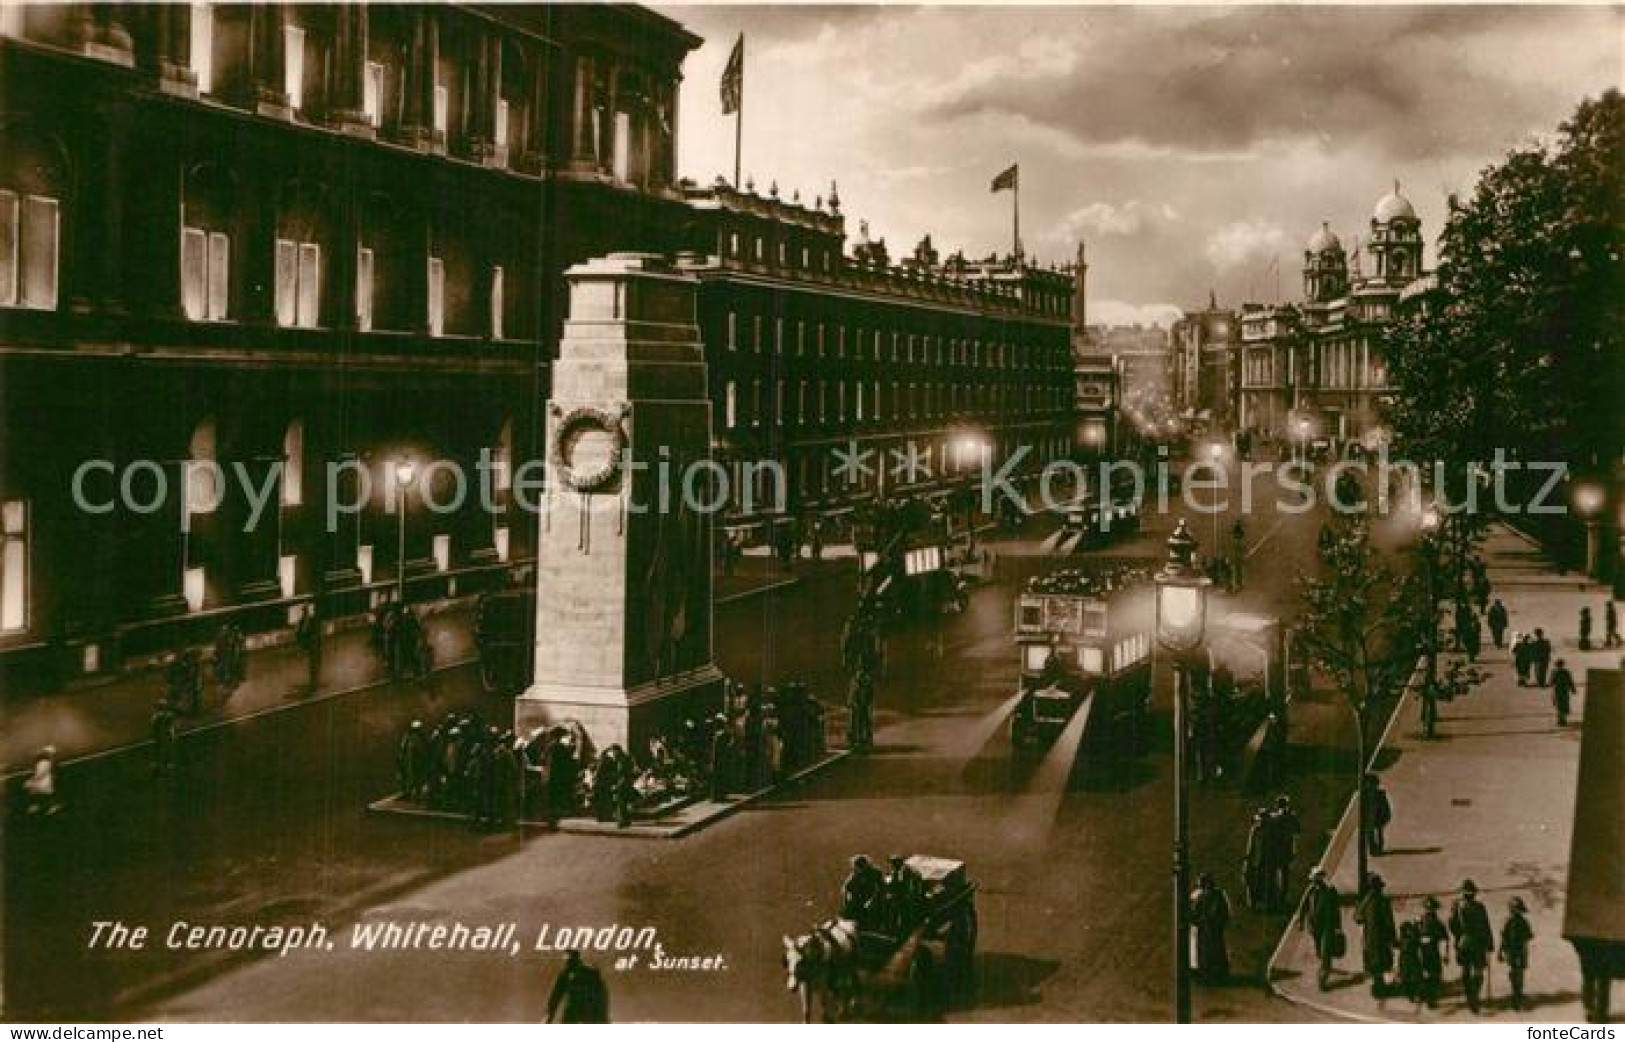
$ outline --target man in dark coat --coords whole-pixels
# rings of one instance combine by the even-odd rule
[[[307,688],[308,692],[314,694],[318,687],[321,673],[323,652],[322,627],[317,611],[317,604],[313,601],[301,616],[295,632],[296,643],[306,658]]]
[[[735,744],[732,732],[725,720],[714,721],[709,751],[710,782],[711,798],[714,802],[721,802],[727,799],[732,788],[735,754]]]
[[[565,735],[559,735],[549,747],[546,755],[547,773],[547,821],[555,825],[560,817],[573,814],[576,808],[576,785],[579,766],[573,744]]]
[[[503,734],[492,753],[491,767],[494,793],[492,815],[492,824],[500,829],[512,826],[518,812],[518,802],[521,789],[523,767],[516,751],[514,735],[511,731]]]
[[[1493,933],[1487,910],[1477,898],[1477,886],[1470,878],[1461,884],[1460,895],[1453,905],[1449,922],[1450,932],[1455,946],[1458,963],[1462,971],[1463,988],[1469,1008],[1475,1013],[1479,1012],[1481,995],[1489,956],[1494,949]]]
[[[1548,681],[1548,673],[1552,661],[1553,651],[1552,643],[1544,634],[1543,629],[1537,627],[1534,633],[1532,661],[1536,686],[1545,687]]]
[[[1605,629],[1604,648],[1612,648],[1618,646],[1625,642],[1620,633],[1618,615],[1613,600],[1605,601],[1604,618]]]
[[[1436,1004],[1442,985],[1445,954],[1442,947],[1449,942],[1449,933],[1439,914],[1440,902],[1430,895],[1424,899],[1422,916],[1416,922],[1420,947],[1421,989],[1421,998],[1430,1007]]]
[[[1462,647],[1470,661],[1475,661],[1482,648],[1482,628],[1476,615],[1469,609],[1464,615],[1462,621],[1462,627],[1459,632]]]
[[[1551,677],[1553,704],[1557,714],[1558,726],[1563,727],[1567,726],[1569,714],[1571,710],[1572,698],[1577,692],[1577,686],[1572,674],[1563,660],[1558,659]]]
[[[599,971],[582,961],[579,951],[572,949],[566,953],[566,963],[555,980],[548,1002],[546,1022],[568,1024],[609,1024],[609,1003],[606,985]]]
[[[1533,638],[1527,632],[1517,635],[1512,648],[1512,656],[1518,679],[1518,686],[1526,686],[1533,666],[1534,656],[1534,647]]]
[[[421,797],[427,788],[427,779],[422,770],[427,762],[428,740],[421,720],[412,720],[397,748],[396,766],[398,783],[402,796],[411,801]]]
[[[860,669],[853,675],[849,689],[849,719],[848,742],[852,749],[867,750],[873,743],[873,680],[870,674]]]
[[[1380,875],[1373,873],[1368,876],[1367,887],[1356,908],[1354,919],[1362,928],[1362,964],[1369,977],[1372,997],[1382,998],[1387,989],[1386,975],[1394,969],[1394,952],[1399,939],[1391,900],[1385,891],[1385,882]]]
[[[1498,958],[1507,966],[1511,993],[1510,998],[1511,1008],[1515,1011],[1521,1011],[1525,1008],[1524,986],[1526,973],[1529,963],[1529,947],[1534,935],[1526,916],[1527,907],[1521,896],[1514,896],[1509,902],[1508,915],[1501,929],[1501,944]]]
[[[1578,645],[1580,650],[1585,651],[1591,650],[1591,637],[1593,629],[1593,620],[1589,606],[1581,606],[1579,614],[1579,640]]]
[[[153,745],[152,766],[154,771],[160,773],[172,770],[175,765],[175,751],[177,740],[177,728],[175,715],[167,701],[160,701],[155,704],[155,710],[149,722],[149,735]]]
[[[1506,633],[1509,622],[1509,614],[1501,599],[1497,598],[1489,608],[1487,612],[1487,620],[1495,646],[1499,650],[1504,647]]]
[[[1297,920],[1298,929],[1307,931],[1313,940],[1318,962],[1317,982],[1321,991],[1327,990],[1343,936],[1341,922],[1340,895],[1323,869],[1317,866],[1311,873],[1311,880],[1300,904]]]
[[[1223,985],[1229,978],[1229,961],[1225,932],[1231,916],[1231,907],[1227,896],[1217,884],[1213,874],[1204,872],[1199,877],[1197,887],[1190,897],[1189,909],[1190,923],[1195,932],[1195,972],[1198,978],[1209,984]]]
[[[1243,864],[1243,874],[1249,908],[1257,910],[1268,907],[1273,903],[1270,891],[1271,883],[1271,868],[1266,861],[1267,849],[1268,811],[1266,807],[1259,807],[1255,812],[1249,830]]]
[[[1268,864],[1272,866],[1274,874],[1273,892],[1277,903],[1284,903],[1292,885],[1292,867],[1295,860],[1298,833],[1302,830],[1300,821],[1292,807],[1290,797],[1283,794],[1277,797],[1275,806],[1270,815],[1268,836],[1270,841]]]
[[[1392,820],[1392,805],[1388,794],[1375,773],[1366,773],[1364,781],[1366,787],[1365,796],[1366,824],[1368,848],[1371,853],[1379,855],[1383,853],[1385,848],[1385,830]]]
[[[883,896],[884,876],[863,854],[857,854],[851,858],[851,870],[843,883],[840,915],[859,924],[860,928],[868,928],[875,925],[875,914],[879,907]]]

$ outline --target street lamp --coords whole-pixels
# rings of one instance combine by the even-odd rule
[[[1427,619],[1426,677],[1423,692],[1423,714],[1424,736],[1429,739],[1435,738],[1437,719],[1437,684],[1439,636],[1437,575],[1439,568],[1439,551],[1438,534],[1442,519],[1437,509],[1429,505],[1421,512],[1420,522],[1422,531],[1420,545],[1423,560]],[[1361,784],[1364,785],[1362,764]]]
[[[1186,715],[1190,684],[1190,662],[1203,643],[1209,581],[1195,566],[1197,543],[1182,517],[1167,542],[1169,558],[1156,579],[1156,633],[1159,646],[1171,653],[1175,668],[1174,705],[1174,821],[1175,835],[1173,853],[1174,928],[1174,998],[1176,1023],[1191,1023],[1189,947],[1190,939],[1189,906],[1187,731]]]
[[[1602,488],[1594,484],[1587,483],[1577,487],[1574,492],[1574,503],[1585,525],[1585,555],[1584,574],[1591,577],[1596,573],[1600,556],[1600,547],[1598,517],[1605,497]]]
[[[394,475],[400,490],[398,505],[398,552],[397,561],[398,599],[400,604],[404,605],[406,601],[406,493],[415,478],[415,465],[410,459],[404,459],[397,462],[394,467]]]

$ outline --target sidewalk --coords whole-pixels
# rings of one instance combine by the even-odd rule
[[[147,741],[154,705],[166,692],[162,669],[130,672],[106,683],[40,695],[6,697],[0,704],[0,765],[6,773],[27,768],[42,745],[55,745],[59,764]],[[205,661],[204,711],[178,721],[181,735],[381,683],[387,676],[369,644],[369,626],[363,625],[338,629],[325,637],[321,683],[316,694],[306,694],[307,664],[304,654],[289,641],[248,651],[247,679],[224,705],[217,705],[218,691]],[[437,671],[462,665],[474,658],[473,600],[448,602],[424,615]]]
[[[1543,628],[1581,687],[1566,729],[1558,729],[1548,690],[1518,686],[1508,653],[1488,645],[1478,664],[1490,677],[1470,694],[1442,705],[1436,741],[1422,740],[1419,700],[1406,697],[1375,760],[1394,806],[1394,822],[1387,832],[1387,853],[1372,858],[1371,870],[1384,876],[1399,922],[1416,917],[1427,894],[1439,898],[1445,919],[1462,879],[1473,878],[1489,911],[1497,945],[1508,902],[1515,894],[1524,898],[1535,937],[1525,989],[1531,1009],[1518,1014],[1509,1010],[1506,969],[1492,958],[1484,1014],[1467,1010],[1456,965],[1447,966],[1444,992],[1436,1009],[1421,1008],[1401,997],[1374,999],[1360,964],[1360,930],[1347,903],[1356,889],[1353,803],[1322,858],[1344,900],[1348,951],[1326,992],[1317,990],[1313,947],[1290,925],[1268,969],[1271,988],[1290,1001],[1354,1020],[1414,1023],[1584,1022],[1577,958],[1561,936],[1587,669],[1618,667],[1621,650],[1578,652],[1577,619],[1581,605],[1590,605],[1597,622],[1594,640],[1600,640],[1604,590],[1555,571],[1524,538],[1498,526],[1483,547],[1494,593],[1507,605],[1513,632]]]

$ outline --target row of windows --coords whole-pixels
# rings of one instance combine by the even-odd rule
[[[60,207],[56,199],[0,190],[0,307],[55,311],[59,301]],[[180,238],[180,298],[183,314],[193,321],[227,322],[234,317],[231,285],[232,237],[226,232],[183,225]],[[277,325],[290,328],[318,328],[323,314],[323,244],[278,237],[274,242],[274,314]],[[431,335],[444,335],[446,324],[446,270],[444,258],[431,254],[426,259],[426,292],[424,320]],[[375,252],[363,245],[357,249],[355,300],[357,326],[362,332],[373,329],[375,294]],[[505,272],[501,264],[489,268],[487,333],[498,340],[504,336]]]
[[[877,422],[887,418],[880,381],[800,380],[794,384],[794,414],[786,411],[787,380],[772,382],[773,406],[770,413],[763,398],[765,382],[758,378],[748,382],[749,400],[741,401],[741,383],[730,380],[723,386],[723,425],[730,430],[742,425],[759,426],[777,416],[781,422],[808,423],[846,423],[850,401],[852,421]],[[1020,408],[1026,411],[1063,409],[1068,406],[1066,389],[1029,385],[997,387],[963,387],[957,384],[903,384],[892,381],[888,394],[890,419],[943,418],[962,409],[975,410]]]
[[[997,342],[985,343],[980,340],[858,328],[851,337],[851,358],[927,364],[980,367],[1013,368],[1071,369],[1068,348]],[[774,318],[772,329],[772,349],[775,354],[786,354],[787,335],[795,356],[847,358],[849,338],[847,326],[838,326],[831,335],[824,322],[810,323],[798,319],[788,331],[783,318]],[[730,352],[740,350],[742,329],[738,311],[727,312],[723,343]],[[749,338],[751,351],[763,352],[767,319],[759,315],[750,317]]]

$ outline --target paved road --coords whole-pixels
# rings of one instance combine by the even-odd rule
[[[436,691],[384,688],[253,721],[194,741],[178,783],[154,784],[137,755],[112,757],[69,779],[67,820],[39,829],[11,830],[6,849],[7,1002],[17,1011],[71,1010],[78,1016],[272,1020],[529,1020],[538,1016],[557,955],[527,950],[542,926],[654,925],[667,953],[723,956],[725,978],[644,968],[609,975],[617,1020],[781,1020],[797,1015],[778,967],[779,938],[829,914],[849,853],[931,852],[966,859],[981,887],[980,987],[947,1010],[946,1019],[974,1021],[1167,1020],[1170,771],[1166,736],[1138,759],[1089,760],[1106,766],[1072,772],[1013,762],[1002,727],[1016,668],[1007,633],[1014,580],[1045,563],[1010,553],[1000,563],[1002,581],[978,590],[967,614],[894,637],[880,703],[876,755],[841,767],[793,794],[674,844],[562,835],[480,836],[432,822],[366,817],[360,808],[389,786],[391,738],[407,717],[478,701],[467,674],[443,676]],[[803,677],[824,693],[836,689],[835,639],[851,593],[845,571],[718,610],[718,659],[736,677]],[[145,923],[161,934],[176,919],[194,923],[327,923],[337,947],[253,960],[161,951],[85,952],[91,922],[101,919]],[[1304,811],[1306,851],[1314,852],[1340,812],[1350,768],[1347,713],[1334,703],[1308,702],[1294,713],[1297,773],[1290,786]],[[350,952],[348,924],[356,920],[519,921],[527,947],[520,955]],[[1302,1019],[1304,1011],[1265,999],[1258,979],[1281,920],[1240,913],[1232,941],[1240,985],[1198,993],[1198,1015],[1215,1020]],[[1198,791],[1192,813],[1194,862],[1235,879],[1245,817],[1259,796],[1221,788]],[[1273,533],[1245,600],[1285,605],[1294,569],[1312,556],[1314,519],[1290,518]],[[1150,531],[1139,547],[1155,553],[1166,527]],[[1254,517],[1255,541],[1275,522]]]

